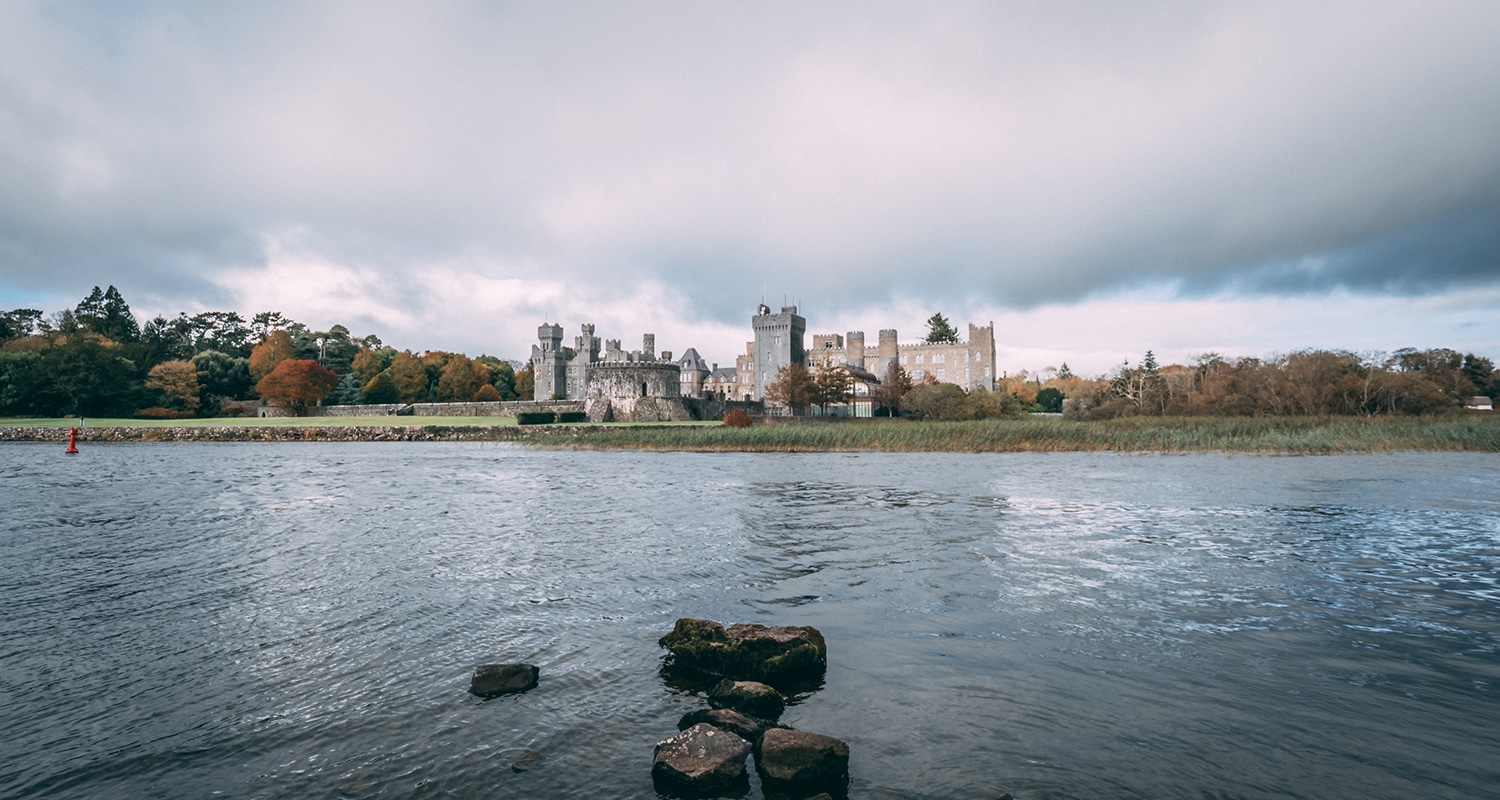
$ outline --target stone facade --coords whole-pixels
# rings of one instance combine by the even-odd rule
[[[658,421],[695,419],[682,399],[682,367],[673,360],[671,352],[655,353],[655,334],[644,333],[641,350],[624,351],[618,339],[600,341],[592,324],[583,324],[573,347],[562,346],[562,326],[544,323],[538,330],[539,343],[532,348],[531,361],[535,375],[534,400],[582,400],[591,421]]]
[[[763,400],[767,386],[774,381],[779,370],[794,363],[805,363],[804,340],[806,320],[797,314],[797,306],[784,306],[779,313],[773,314],[766,305],[761,304],[752,320],[754,337],[752,353],[755,365],[752,378],[754,388],[753,399]]]

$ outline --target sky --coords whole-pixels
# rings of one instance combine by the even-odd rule
[[[527,358],[540,323],[562,323],[569,341],[585,321],[631,348],[652,331],[661,350],[697,349],[707,361],[733,365],[758,304],[797,304],[812,334],[896,328],[903,342],[920,339],[935,311],[957,325],[994,323],[999,370],[1012,373],[1062,365],[1093,375],[1152,350],[1163,364],[1209,352],[1261,357],[1310,347],[1372,352],[1443,346],[1500,359],[1500,2],[837,3],[157,2],[8,1],[0,4],[0,308],[71,308],[95,285],[116,285],[140,318],[206,310],[279,311],[318,330],[338,323],[398,347]]]

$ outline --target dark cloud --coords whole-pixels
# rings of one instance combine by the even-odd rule
[[[656,284],[681,298],[678,321],[740,323],[749,304],[791,292],[834,312],[905,300],[933,305],[1032,308],[1144,285],[1169,285],[1189,294],[1428,293],[1500,283],[1500,105],[1499,6],[1477,2],[1424,6],[1303,3],[997,6],[989,3],[719,7],[688,3],[558,7],[530,4],[15,4],[0,5],[0,299],[113,283],[169,308],[271,302],[254,277],[293,253],[305,269],[346,269],[374,296],[395,297],[381,314],[429,314],[446,302],[421,276],[439,265],[477,282],[520,281],[516,308],[530,313],[555,302],[534,284],[583,286],[600,304]]]

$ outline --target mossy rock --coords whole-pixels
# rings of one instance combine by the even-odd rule
[[[679,619],[671,632],[659,640],[659,645],[668,649],[678,661],[699,670],[733,680],[749,680],[775,684],[779,681],[799,681],[819,677],[827,670],[827,646],[822,634],[812,626],[764,626],[756,624],[738,624],[725,628],[715,621],[684,618]]]

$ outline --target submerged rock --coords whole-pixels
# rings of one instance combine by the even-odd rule
[[[828,791],[836,795],[842,793],[848,785],[848,770],[849,748],[844,742],[831,737],[795,730],[778,728],[765,731],[756,754],[757,771],[768,788],[791,792]]]
[[[779,692],[767,684],[751,681],[738,681],[726,679],[715,686],[708,695],[709,704],[716,709],[730,709],[748,715],[774,721],[780,717],[785,708],[785,701]]]
[[[752,750],[750,743],[737,735],[704,723],[700,723],[656,745],[652,774],[654,781],[674,792],[701,793],[748,784],[746,761]]]
[[[684,618],[677,621],[673,630],[659,640],[659,645],[668,649],[675,658],[699,670],[734,680],[752,680],[773,683],[784,680],[804,680],[821,676],[827,669],[827,648],[823,635],[811,626],[780,626],[770,627],[754,624],[738,624],[725,628],[715,621]]]
[[[470,692],[481,697],[488,697],[526,691],[536,686],[539,678],[539,668],[533,665],[519,663],[515,664],[492,664],[476,667],[472,676]]]
[[[679,730],[685,730],[701,722],[740,736],[753,744],[759,742],[765,731],[778,725],[774,722],[747,715],[735,710],[726,709],[700,709],[689,712],[682,717],[677,726]]]

